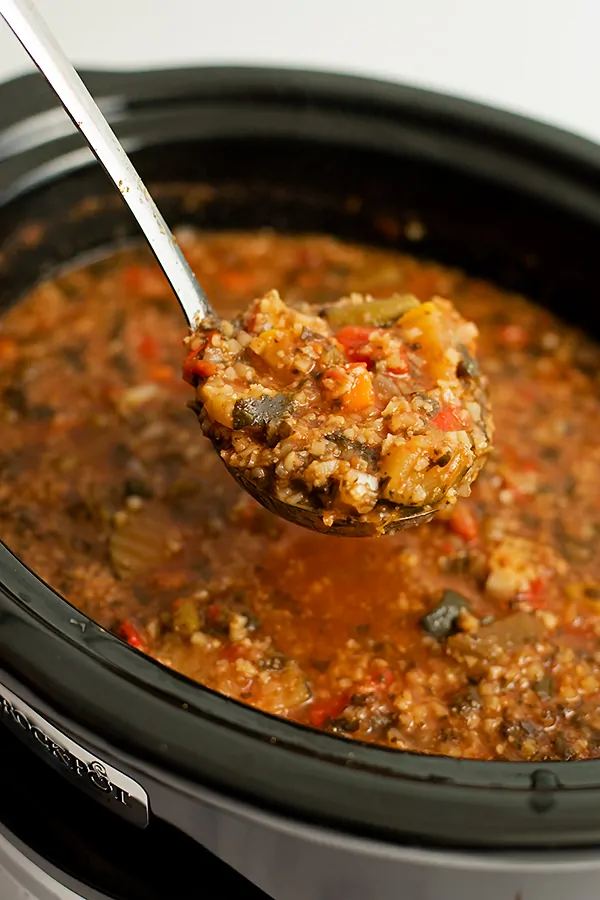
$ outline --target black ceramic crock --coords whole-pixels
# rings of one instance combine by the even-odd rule
[[[157,198],[168,223],[227,229],[267,226],[284,231],[318,231],[403,250],[458,266],[526,294],[594,333],[598,330],[597,274],[600,227],[600,153],[594,145],[558,130],[467,102],[406,87],[333,74],[246,68],[200,68],[138,73],[87,73],[85,80]],[[467,761],[390,751],[319,733],[267,715],[213,693],[156,664],[87,620],[0,544],[0,685],[65,733],[136,779],[148,794],[150,812],[167,809],[163,793],[172,788],[182,797],[218,797],[301,826],[318,826],[338,835],[375,840],[386,846],[498,852],[582,849],[600,846],[600,761],[529,764]],[[16,302],[36,281],[64,265],[137,235],[132,219],[42,80],[32,74],[0,87],[0,309]],[[194,182],[211,187],[192,204],[184,186]],[[404,226],[416,221],[424,226],[422,240],[410,242],[415,230]],[[394,233],[380,224],[391,217],[402,224]],[[9,724],[11,701],[4,699],[4,721]]]

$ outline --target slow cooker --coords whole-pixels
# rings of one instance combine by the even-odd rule
[[[0,864],[24,897],[136,900],[235,893],[241,898],[267,895],[275,900],[482,900],[591,900],[600,894],[600,761],[549,763],[478,762],[389,751],[307,729],[231,701],[167,670],[96,626],[0,545]],[[228,229],[266,226],[285,231],[318,231],[369,243],[394,246],[465,269],[532,298],[591,331],[599,330],[596,276],[600,233],[600,153],[594,145],[549,127],[457,99],[361,78],[299,71],[245,68],[200,68],[136,73],[86,73],[85,80],[155,195],[169,224]],[[132,219],[40,77],[32,74],[0,87],[0,306],[7,307],[49,272],[138,236]],[[380,224],[391,216],[404,226],[391,231]]]

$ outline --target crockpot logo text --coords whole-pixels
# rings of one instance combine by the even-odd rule
[[[0,711],[42,748],[48,753],[71,774],[76,777],[87,780],[91,786],[108,798],[130,808],[131,797],[127,792],[110,781],[104,765],[98,761],[84,762],[71,752],[57,743],[51,738],[38,726],[29,721],[26,715],[14,707],[12,703],[0,694]]]

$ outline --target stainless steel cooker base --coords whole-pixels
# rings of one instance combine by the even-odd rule
[[[70,881],[63,873],[59,873],[46,863],[43,868],[29,855],[22,851],[20,844],[14,836],[4,830],[0,824],[0,897],[4,900],[109,900],[105,895],[101,895],[91,889],[86,889],[84,885],[71,884],[77,891],[65,886],[64,881]]]

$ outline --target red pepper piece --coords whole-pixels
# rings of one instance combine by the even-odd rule
[[[341,714],[348,703],[348,696],[346,692],[321,701],[314,701],[309,712],[309,719],[312,725],[317,728],[323,728],[327,721],[336,718]]]
[[[563,634],[572,637],[581,639],[585,638],[586,639],[590,638],[594,639],[594,644],[597,637],[591,625],[581,617],[577,617],[575,620],[567,624],[561,625],[560,630]]]
[[[373,671],[372,680],[373,684],[381,688],[389,687],[394,680],[394,674],[391,669],[387,668],[384,669]]]
[[[0,337],[0,359],[10,363],[16,361],[19,355],[19,348],[17,342],[10,338]]]
[[[460,407],[450,408],[452,407],[444,407],[429,420],[434,427],[447,432],[464,430],[465,426],[460,416]]]
[[[476,540],[479,534],[479,526],[474,514],[470,508],[463,504],[461,504],[456,507],[449,520],[449,527],[452,532],[468,542]]]
[[[445,541],[440,544],[440,550],[442,554],[451,554],[456,552],[458,548],[455,544],[450,541]]]
[[[215,365],[205,360],[197,358],[197,354],[202,351],[195,350],[190,353],[183,362],[182,370],[183,378],[186,382],[195,387],[199,379],[206,378],[214,374],[217,370]]]
[[[150,335],[144,335],[138,345],[138,352],[143,359],[147,361],[152,361],[156,359],[158,355],[159,347],[155,338]]]
[[[241,658],[244,654],[244,647],[239,644],[229,644],[219,654],[220,658],[228,661],[233,662]]]
[[[371,336],[377,329],[368,326],[354,325],[346,325],[340,329],[336,336],[337,340],[345,347],[351,347],[356,344],[363,344],[368,342]]]
[[[529,585],[528,589],[519,595],[519,599],[524,600],[533,610],[540,610],[545,608],[545,598],[543,597],[543,593],[545,584],[543,579],[538,577]]]
[[[212,341],[213,336],[220,332],[214,329],[206,333],[204,341],[187,355],[182,366],[182,374],[184,380],[194,386],[196,386],[200,378],[206,378],[216,373],[217,369],[213,364],[205,360],[198,358]]]
[[[361,362],[366,363],[371,366],[373,365],[373,358],[366,348],[370,338],[378,330],[371,327],[350,325],[342,327],[335,337],[342,344],[348,361],[356,363]]]
[[[208,606],[207,611],[207,618],[213,622],[219,619],[221,615],[221,607],[217,604],[213,603]]]
[[[146,653],[147,647],[147,643],[136,626],[129,620],[125,620],[121,622],[118,630],[117,635],[128,643],[132,647]]]

